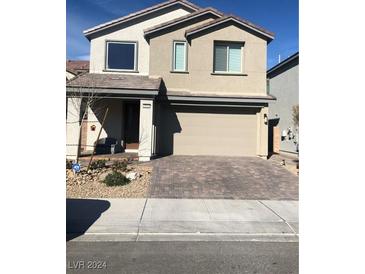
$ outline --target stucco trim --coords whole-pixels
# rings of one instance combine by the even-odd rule
[[[276,98],[272,96],[258,97],[240,97],[242,98],[236,97],[219,97],[197,96],[181,96],[167,95],[167,99],[173,101],[189,101],[210,102],[222,102],[243,103],[268,103],[276,100]]]
[[[151,95],[155,96],[159,94],[159,90],[153,90],[133,89],[126,89],[98,88],[94,88],[92,93],[99,94],[121,94],[126,95],[126,94],[134,96],[135,95]],[[84,93],[90,93],[90,88],[71,87],[67,87],[66,90],[67,93],[71,93],[75,94],[79,93],[83,94]]]
[[[195,107],[193,106],[200,107],[218,107],[243,108],[261,108],[265,107],[265,105],[255,104],[249,104],[251,105],[245,104],[233,104],[235,105],[229,104],[208,104],[190,103],[172,102],[171,101],[170,105],[183,106],[190,106]]]

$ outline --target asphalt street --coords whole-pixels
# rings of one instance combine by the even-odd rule
[[[268,273],[273,274],[298,273],[299,251],[299,242],[255,242],[227,241],[219,242],[215,241],[203,242],[147,242],[91,242],[69,241],[67,245],[67,260],[66,265],[67,273],[120,273],[226,273]]]

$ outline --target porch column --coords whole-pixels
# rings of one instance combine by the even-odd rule
[[[76,160],[78,155],[78,150],[80,138],[80,118],[81,102],[81,98],[69,98],[68,96],[67,101],[66,126],[66,159],[71,160]]]
[[[268,153],[268,107],[263,107],[259,113],[258,114],[258,131],[259,135],[258,139],[259,143],[258,148],[258,155],[262,158],[267,159]]]
[[[149,161],[153,153],[154,136],[153,127],[153,118],[154,104],[153,100],[140,100],[140,114],[139,137],[139,144],[138,155],[140,161]]]

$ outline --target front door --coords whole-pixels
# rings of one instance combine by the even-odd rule
[[[125,111],[126,122],[125,127],[125,149],[128,150],[137,150],[139,145],[139,127],[140,107],[139,102],[129,102],[124,106],[126,106]]]

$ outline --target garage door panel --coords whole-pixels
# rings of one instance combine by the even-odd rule
[[[256,127],[257,120],[254,112],[245,112],[237,113],[237,110],[227,110],[217,113],[211,110],[199,111],[194,111],[194,108],[187,109],[175,108],[174,111],[181,128],[180,132],[175,132],[173,138],[173,153],[177,155],[219,155],[242,156],[252,156],[256,155],[257,128]]]

